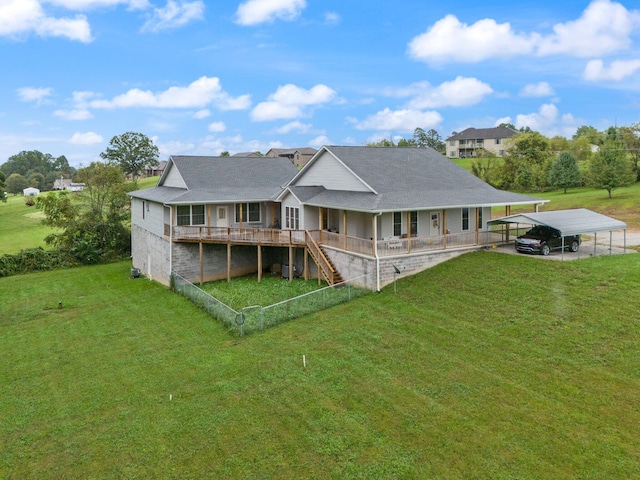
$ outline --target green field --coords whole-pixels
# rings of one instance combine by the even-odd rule
[[[15,253],[22,249],[26,248],[45,247],[44,238],[55,230],[42,224],[43,213],[34,206],[28,207],[25,203],[25,198],[20,195],[17,196],[9,195],[6,203],[0,202],[0,255],[10,253]]]
[[[239,339],[183,298],[150,281],[129,279],[129,262],[0,279],[0,388],[0,478],[413,478],[570,479],[637,478],[640,467],[640,388],[638,312],[640,308],[640,255],[622,255],[569,262],[542,262],[535,257],[506,255],[491,251],[468,254],[401,281],[394,296],[393,288]]]

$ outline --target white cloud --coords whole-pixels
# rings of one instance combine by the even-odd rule
[[[411,57],[420,60],[438,63],[451,62],[476,63],[494,57],[507,57],[531,53],[533,46],[531,38],[514,33],[509,23],[497,24],[493,19],[483,19],[471,25],[461,23],[454,15],[449,15],[438,21],[424,33],[415,37],[408,45],[408,52]]]
[[[262,102],[257,105],[251,113],[251,118],[255,121],[265,121],[279,119],[288,119],[303,116],[306,114],[305,107],[315,106],[330,102],[335,99],[336,93],[334,90],[322,84],[317,85],[308,90],[296,86],[292,84],[288,84],[279,87],[275,93],[271,94],[266,102]]]
[[[408,109],[418,110],[429,108],[437,108],[447,106],[453,106],[457,107],[474,105],[482,101],[485,96],[494,92],[489,85],[474,78],[469,78],[458,76],[455,80],[446,82],[434,87],[428,82],[419,82],[411,84],[409,87],[399,89],[395,92],[395,96],[413,96],[408,105]]]
[[[509,116],[505,116],[507,117],[502,117],[497,119],[494,124],[495,128],[496,127],[501,124],[511,124],[512,122],[512,118]]]
[[[67,120],[86,120],[94,117],[93,116],[90,111],[85,109],[81,109],[63,110],[60,109],[53,112],[53,115]]]
[[[18,97],[19,95],[20,100],[27,102],[34,101],[40,103],[52,94],[53,89],[49,87],[45,88],[24,87],[17,89]]]
[[[592,60],[587,63],[583,75],[586,80],[595,81],[620,81],[633,75],[640,70],[640,59],[635,60],[621,61],[615,61],[611,62],[608,68],[604,66],[603,60]]]
[[[538,49],[538,55],[564,54],[579,57],[592,57],[622,50],[631,45],[630,35],[634,33],[634,29],[640,26],[640,11],[628,11],[622,4],[608,0],[595,0],[586,8],[581,17],[574,21],[558,24],[553,27],[554,34],[547,37],[541,37]]]
[[[92,100],[88,103],[91,107],[105,109],[126,108],[201,108],[211,104],[222,110],[232,110],[247,109],[250,105],[249,96],[245,95],[236,98],[230,97],[228,93],[224,92],[217,77],[209,77],[203,76],[186,87],[171,87],[164,91],[155,93],[148,90],[132,89],[123,94],[117,96],[110,100]]]
[[[214,122],[210,124],[209,123],[208,130],[211,132],[222,132],[226,130],[226,126],[224,122],[220,121],[221,122]]]
[[[311,130],[312,126],[311,124],[305,124],[298,121],[294,121],[282,126],[282,127],[275,129],[276,133],[285,134],[290,133],[294,131],[301,133],[307,133]]]
[[[236,14],[236,22],[241,25],[250,26],[273,21],[277,19],[288,21],[293,20],[299,16],[301,12],[306,6],[306,0],[250,0],[239,5]]]
[[[211,113],[209,109],[202,109],[193,114],[193,118],[198,119],[203,119],[208,117],[212,114]]]
[[[89,23],[84,15],[77,15],[73,18],[56,18],[47,16],[38,0],[3,0],[0,4],[0,36],[5,36],[13,38],[17,38],[33,32],[41,37],[65,37],[69,39],[89,43],[92,39]]]
[[[538,131],[547,136],[561,135],[567,137],[571,136],[579,125],[580,121],[576,119],[570,114],[566,114],[560,115],[556,106],[552,104],[544,104],[540,107],[539,112],[527,114],[517,114],[514,126],[518,129],[525,127],[529,127],[533,130]]]
[[[319,135],[308,142],[309,145],[316,148],[320,148],[322,146],[331,144],[331,142],[327,136],[325,135]]]
[[[148,0],[43,0],[47,3],[66,8],[70,10],[89,10],[104,7],[114,7],[122,4],[128,6],[129,9],[141,9],[149,7],[149,3]]]
[[[81,133],[78,132],[73,135],[69,141],[69,143],[77,145],[94,145],[103,142],[103,137],[93,132]]]
[[[528,84],[521,90],[520,95],[524,97],[544,97],[553,95],[554,91],[548,82],[543,81],[533,84]]]
[[[553,33],[547,35],[536,32],[526,33],[515,33],[509,23],[498,24],[494,19],[482,19],[471,25],[461,22],[453,15],[448,15],[431,26],[426,32],[415,37],[408,45],[408,55],[415,59],[435,63],[476,63],[492,58],[506,58],[518,55],[527,55],[534,54],[538,56],[563,55],[578,57],[585,57],[608,54],[628,48],[631,44],[631,37],[640,25],[640,10],[629,11],[622,4],[608,0],[593,0],[577,20],[557,24],[553,26]]]
[[[152,16],[143,26],[141,30],[144,31],[157,32],[181,27],[194,20],[203,20],[205,7],[204,2],[200,1],[184,2],[177,3],[173,0],[168,0],[164,8],[154,8],[154,12]]]
[[[433,128],[442,122],[443,118],[438,112],[432,111],[423,112],[418,110],[413,110],[405,109],[393,111],[386,107],[385,109],[369,117],[361,122],[357,122],[355,126],[360,130],[384,130],[402,132],[413,132],[418,125],[422,128]]]
[[[336,25],[340,23],[341,21],[341,17],[338,13],[334,12],[326,12],[324,16],[324,23],[327,25]]]

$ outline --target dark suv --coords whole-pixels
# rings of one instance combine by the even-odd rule
[[[518,252],[525,253],[538,253],[542,255],[549,255],[551,250],[561,250],[563,246],[563,240],[559,231],[550,227],[541,225],[537,225],[528,231],[523,235],[517,237],[515,243],[515,247]],[[580,243],[580,235],[573,236],[564,236],[564,245],[565,249],[574,252],[578,250]]]

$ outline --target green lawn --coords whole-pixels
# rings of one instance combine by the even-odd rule
[[[42,224],[43,213],[34,206],[29,207],[25,205],[25,198],[20,195],[17,196],[9,195],[7,203],[0,202],[0,255],[10,253],[15,253],[24,248],[45,247],[44,238],[54,230]]]
[[[129,262],[0,279],[0,388],[0,478],[410,478],[573,479],[634,478],[640,470],[640,388],[638,312],[640,308],[640,255],[600,257],[572,262],[541,262],[535,257],[504,255],[493,251],[468,254],[398,282],[396,295],[394,287],[245,338],[232,337],[223,327],[181,297],[148,280],[129,280]]]

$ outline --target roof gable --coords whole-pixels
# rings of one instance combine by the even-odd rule
[[[297,186],[321,186],[326,189],[333,190],[364,192],[374,192],[374,189],[361,178],[347,165],[337,156],[325,147],[322,148],[300,172],[290,184]]]
[[[508,138],[517,134],[520,132],[508,127],[496,127],[492,128],[484,128],[480,129],[472,128],[468,128],[460,132],[456,132],[451,136],[446,139],[446,141],[455,140],[470,140]]]

